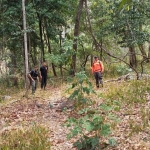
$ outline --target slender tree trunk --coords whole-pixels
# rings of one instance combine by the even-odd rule
[[[100,43],[99,44],[95,37],[93,33],[93,30],[92,30],[92,25],[91,25],[90,16],[89,17],[88,4],[87,4],[87,0],[85,0],[85,9],[86,9],[87,20],[89,25],[89,28],[91,35],[93,39],[93,44],[95,46],[96,50],[100,49],[100,58],[102,60],[102,52],[103,52],[103,47],[102,47],[102,39]],[[91,67],[93,63],[93,58],[92,58]],[[93,56],[92,57],[93,57]]]
[[[93,55],[91,55],[91,67],[93,64]]]
[[[148,58],[147,60],[147,55],[143,45],[138,45],[139,48],[141,52],[143,59],[144,60],[146,60],[146,62],[149,62]]]
[[[101,38],[100,43],[101,47],[100,48],[100,60],[102,60],[103,54],[103,49],[102,48],[103,44],[103,40]]]
[[[88,60],[89,55],[86,55],[84,59],[84,61],[81,65],[81,66],[85,71],[85,67]]]
[[[83,6],[83,4],[84,0],[79,0],[79,4],[77,13],[75,22],[74,33],[74,41],[73,48],[75,53],[72,57],[72,66],[71,67],[73,68],[71,68],[73,72],[72,71],[72,75],[75,75],[76,69],[76,59],[77,45],[77,39],[79,35],[80,20],[82,12]]]
[[[16,52],[13,48],[13,50],[11,50],[11,64],[12,66],[10,70],[10,74],[15,74],[16,66],[17,68],[16,56]]]
[[[52,63],[52,68],[54,76],[58,76],[57,75],[54,63]],[[47,39],[48,41],[47,40],[48,44],[48,50],[51,55],[52,51],[51,53],[51,47],[49,38]]]
[[[1,18],[1,22],[2,28],[4,29],[4,21],[3,23],[4,19],[4,15],[3,17],[4,14],[3,1],[4,0],[0,1],[1,3],[0,4],[1,16],[0,20]],[[2,47],[0,53],[1,51],[1,57],[2,59],[4,54],[5,48],[5,43],[4,30],[3,29],[2,31],[1,35],[2,33]]]
[[[42,19],[39,14],[38,12],[37,14],[39,21],[39,29],[40,33],[41,47],[41,62],[45,61],[44,54],[45,56],[44,47],[44,42],[43,38],[42,25]]]
[[[37,65],[37,58],[36,47],[37,46],[33,45],[33,48],[30,49],[30,56],[32,60],[32,63],[35,65]],[[30,66],[31,68],[31,65]]]
[[[54,76],[58,76],[57,75],[54,63],[52,63],[52,68]],[[51,47],[49,39],[48,40],[48,50],[51,55],[52,51],[51,53]]]
[[[142,45],[138,45],[140,50],[143,57],[143,60],[146,60],[146,62],[149,62],[148,58],[147,60],[147,55],[143,45],[141,44]],[[142,24],[140,23],[139,27],[139,31],[142,32]]]
[[[25,0],[22,0],[22,4],[23,16],[23,23],[24,37],[24,45],[25,59],[25,77],[26,85],[25,83],[26,90],[28,87],[28,79],[27,74],[29,70],[28,65],[28,55],[27,44],[27,40],[26,25],[26,17],[25,4]]]
[[[149,44],[148,56],[149,60],[150,58],[150,46]]]
[[[35,66],[34,54],[33,54],[31,50],[30,56],[32,61],[32,62],[34,65]],[[32,67],[30,62],[29,65],[30,70]]]
[[[45,19],[44,22],[46,34],[46,42],[47,40],[46,44],[47,42],[48,52],[51,54],[52,53],[51,48],[51,46],[49,38],[47,29],[48,29],[47,21]],[[54,76],[58,76],[57,75],[54,63],[50,64],[52,65],[52,69]]]
[[[28,48],[29,60],[28,61],[29,67],[29,71],[32,67],[32,63],[30,62],[30,58],[31,58],[34,65],[35,65],[35,63],[33,59],[32,49],[31,48],[31,44],[30,33],[27,33],[27,40],[28,46],[27,44]]]
[[[62,36],[60,32],[60,38],[59,36],[60,40],[60,56],[62,52],[62,50],[61,52],[62,44]],[[60,73],[62,77],[63,75],[63,73],[62,64],[60,64]]]
[[[130,66],[132,66],[134,68],[138,67],[137,66],[137,62],[136,57],[135,48],[133,47],[129,47],[129,54],[130,52],[129,57]]]
[[[34,64],[37,65],[37,56],[36,58],[37,54],[36,47],[34,44],[33,50],[34,56],[33,55],[34,60]]]

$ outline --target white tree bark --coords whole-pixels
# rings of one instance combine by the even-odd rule
[[[26,17],[25,4],[25,0],[22,0],[22,4],[23,18],[23,24],[24,38],[24,47],[25,61],[25,82],[26,80],[25,84],[25,88],[29,88],[27,87],[28,83],[27,74],[29,72],[28,61],[28,56],[27,41],[27,34],[26,30],[27,32],[26,27]]]

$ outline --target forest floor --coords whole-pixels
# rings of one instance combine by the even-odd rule
[[[1,135],[8,131],[13,130],[25,128],[30,126],[34,123],[38,125],[41,125],[47,128],[49,132],[49,137],[52,145],[50,150],[76,150],[73,147],[73,143],[76,139],[67,140],[66,136],[68,132],[69,132],[67,128],[62,126],[68,117],[68,113],[61,111],[60,106],[62,106],[64,101],[66,101],[68,95],[64,92],[67,88],[65,84],[61,84],[59,87],[55,87],[47,86],[47,90],[42,90],[41,91],[39,87],[34,95],[30,94],[28,98],[23,97],[24,92],[21,92],[11,95],[11,99],[5,101],[5,103],[0,103],[0,135]],[[133,127],[136,131],[131,130],[131,123],[134,126],[135,122],[139,124],[143,121],[139,112],[141,111],[141,104],[137,104],[131,108],[127,106],[123,106],[119,112],[117,112],[117,115],[120,119],[120,121],[113,130],[111,136],[115,138],[118,144],[113,147],[108,147],[104,149],[111,150],[150,150],[150,125],[144,130],[140,129],[136,130],[136,127],[139,128],[139,126]],[[103,88],[95,89],[98,94],[102,93],[106,91],[110,84],[111,83],[106,83]],[[103,102],[103,98],[95,98],[99,104]],[[143,107],[149,107],[148,104],[143,104]],[[115,84],[117,83],[112,83]]]

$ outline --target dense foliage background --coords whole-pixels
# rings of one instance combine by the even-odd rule
[[[47,61],[52,71],[51,73],[55,76],[67,74],[72,74],[86,68],[90,68],[90,63],[93,55],[98,55],[103,62],[109,65],[115,62],[124,62],[126,67],[129,68],[136,69],[141,62],[142,66],[144,62],[149,62],[150,52],[149,40],[150,36],[150,12],[150,4],[149,0],[135,1],[115,0],[111,1],[101,0],[58,0],[46,0],[42,1],[38,0],[27,0],[25,5],[26,9],[27,29],[26,31],[23,30],[22,1],[18,1],[0,0],[0,21],[1,19],[0,28],[0,53],[1,67],[6,68],[1,70],[1,74],[6,72],[7,74],[24,73],[24,56],[23,33],[27,31],[27,36],[29,63],[30,69],[35,65],[40,65],[42,61]]]

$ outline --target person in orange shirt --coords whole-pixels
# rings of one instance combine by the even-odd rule
[[[103,88],[102,72],[103,74],[104,70],[104,67],[102,61],[99,60],[97,56],[96,57],[95,55],[94,60],[92,67],[92,72],[94,75],[96,81],[96,85],[98,89],[99,88],[99,84],[101,84]]]

